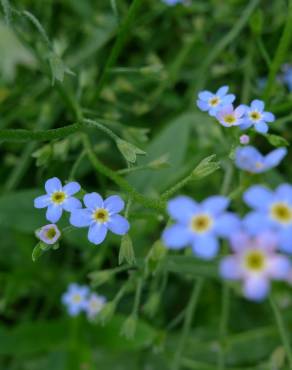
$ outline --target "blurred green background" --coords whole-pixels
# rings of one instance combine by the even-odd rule
[[[130,212],[131,236],[138,263],[150,267],[150,272],[144,280],[136,335],[130,340],[120,334],[124,322],[132,310],[135,292],[133,287],[123,296],[114,315],[105,326],[88,323],[83,315],[77,319],[69,318],[60,300],[69,283],[90,284],[90,273],[115,268],[118,264],[120,238],[112,235],[100,246],[93,246],[86,240],[86,230],[78,230],[65,235],[58,250],[47,252],[34,263],[30,257],[37,242],[33,231],[46,223],[44,212],[33,208],[33,199],[41,193],[46,179],[57,176],[64,181],[73,176],[87,191],[96,191],[105,196],[114,193],[126,194],[110,180],[93,169],[83,150],[80,133],[49,141],[3,141],[1,135],[6,129],[46,130],[65,126],[77,122],[80,115],[100,121],[124,139],[146,151],[146,156],[138,159],[138,165],[144,166],[158,159],[151,167],[124,176],[141,193],[156,197],[191,171],[204,158],[215,153],[222,169],[199,182],[190,182],[182,191],[199,200],[220,192],[224,171],[229,168],[230,138],[205,114],[199,112],[195,105],[196,93],[205,88],[215,91],[226,83],[238,98],[237,103],[248,103],[252,99],[266,97],[268,108],[278,116],[271,132],[291,141],[292,95],[280,79],[273,80],[267,91],[262,88],[260,78],[268,78],[285,24],[292,22],[291,4],[283,0],[191,0],[186,5],[169,6],[158,0],[135,1],[137,8],[131,19],[127,15],[131,2],[122,0],[15,0],[10,2],[2,0],[0,26],[0,260],[0,370],[89,370],[98,369],[125,370],[136,369],[153,370],[170,369],[181,335],[181,317],[190,295],[194,279],[206,277],[199,300],[196,315],[182,355],[181,369],[217,370],[219,347],[222,285],[216,276],[216,263],[203,263],[187,256],[167,255],[159,262],[149,252],[165,226],[166,220],[159,212],[134,203]],[[225,346],[226,369],[241,370],[270,370],[285,369],[285,356],[269,303],[255,304],[243,300],[236,288],[232,293]],[[116,171],[126,168],[125,162],[115,145],[106,135],[94,129],[87,129],[95,152],[104,164]],[[111,301],[131,277],[140,274],[139,267],[113,274],[110,280],[94,289]],[[289,334],[292,328],[291,288],[280,285],[274,288],[275,297],[282,309]],[[291,179],[291,155],[280,168],[265,175],[260,180],[272,186]],[[121,42],[114,65],[108,68],[102,89],[99,81],[118,36]],[[281,57],[276,75],[281,75],[281,64],[292,62],[291,46]],[[271,150],[271,143],[263,136],[253,140],[265,152]],[[237,190],[239,175],[235,172],[231,190]],[[239,199],[235,203],[241,213],[245,211]],[[69,221],[64,217],[61,225],[66,226]]]

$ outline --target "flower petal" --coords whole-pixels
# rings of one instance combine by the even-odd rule
[[[118,214],[113,214],[115,215],[110,216],[110,220],[108,221],[107,226],[111,232],[115,233],[113,234],[123,235],[127,233],[130,227],[128,220],[122,216]]]
[[[63,191],[69,196],[73,195],[78,192],[80,191],[81,187],[79,183],[75,182],[71,182],[67,184],[63,187]]]
[[[247,214],[243,220],[243,224],[247,231],[253,235],[255,235],[259,233],[260,232],[266,231],[270,229],[272,225],[271,221],[269,219],[267,214],[258,212],[249,212],[251,213]]]
[[[218,241],[215,236],[209,235],[206,235],[202,236],[197,236],[194,241],[192,247],[194,254],[203,259],[209,260],[214,258],[217,254],[218,253],[219,245]]]
[[[207,211],[214,215],[218,215],[218,214],[223,212],[228,206],[230,202],[230,201],[227,197],[221,196],[211,196],[201,203],[202,208]]]
[[[215,95],[220,96],[218,97],[223,97],[228,92],[229,88],[228,86],[224,86],[220,87],[217,91]]]
[[[51,205],[47,208],[46,215],[47,220],[53,223],[56,223],[61,218],[63,209],[62,210],[62,206]]]
[[[75,209],[79,209],[82,208],[82,204],[81,201],[73,197],[69,197],[62,203],[63,207],[66,211],[71,212]]]
[[[199,99],[200,99],[204,101],[207,101],[214,96],[214,94],[208,91],[202,91],[201,93],[200,91],[198,95]]]
[[[50,201],[50,196],[46,195],[44,195],[37,197],[34,201],[34,207],[40,209],[40,208],[44,208],[48,206],[51,202]]]
[[[234,96],[236,95],[230,94],[227,95],[223,97],[222,96],[222,100],[221,104],[223,105],[228,104],[232,104],[234,101],[236,97]]]
[[[249,235],[245,232],[241,231],[236,231],[238,232],[232,233],[230,239],[230,243],[232,250],[238,252],[247,247],[250,243],[250,239]]]
[[[272,168],[278,166],[283,159],[287,154],[287,149],[285,148],[278,148],[269,153],[265,158],[264,162],[265,162],[267,168]]]
[[[204,111],[208,111],[210,107],[208,103],[204,101],[200,100],[197,100],[197,105],[200,110]]]
[[[91,212],[89,210],[85,209],[74,209],[71,214],[70,217],[70,224],[76,227],[85,227],[89,226],[92,222]]]
[[[180,249],[187,246],[191,241],[192,236],[189,230],[186,226],[178,225],[180,224],[176,224],[169,227],[163,232],[162,237],[164,243],[167,248],[174,249]]]
[[[125,204],[123,200],[120,196],[116,195],[114,195],[107,198],[104,203],[104,207],[112,214],[114,213],[118,213],[124,209]]]
[[[255,123],[255,125],[254,126],[256,131],[263,134],[267,133],[269,129],[268,125],[263,121],[262,121]]]
[[[227,256],[221,260],[219,267],[220,274],[224,279],[233,280],[237,280],[241,278],[240,270],[240,266],[236,257],[234,256]]]
[[[85,195],[83,199],[84,201],[85,206],[90,209],[102,208],[104,205],[103,199],[102,198],[98,193],[94,192],[93,192]]]
[[[228,237],[237,230],[239,229],[240,225],[240,220],[238,216],[230,212],[227,212],[220,216],[216,219],[214,229],[216,234],[220,236],[221,237],[227,238]]]
[[[281,231],[279,235],[279,245],[281,250],[287,253],[292,254],[292,228],[291,226],[282,230]]]
[[[56,177],[50,179],[48,179],[45,184],[45,189],[48,194],[50,194],[56,191],[61,191],[62,189],[62,184],[60,180]]]
[[[291,264],[288,258],[283,256],[277,255],[273,256],[275,257],[270,258],[268,270],[269,270],[269,274],[273,279],[280,280],[284,280],[288,278],[291,270]]]
[[[285,183],[278,186],[275,192],[276,196],[276,198],[280,198],[278,199],[284,201],[291,203],[292,203],[292,186],[289,184],[285,184]]]
[[[196,213],[198,209],[198,205],[195,201],[188,197],[184,196],[179,196],[169,201],[167,206],[168,212],[173,219],[183,223],[189,223],[191,217]]]
[[[246,110],[246,106],[242,104],[243,105],[239,105],[235,110],[234,113],[236,118],[239,118],[245,114]]]
[[[257,210],[261,210],[266,211],[268,208],[273,199],[273,193],[267,188],[263,186],[257,185],[250,187],[243,195],[244,202],[249,206]]]
[[[251,104],[251,108],[254,110],[257,110],[259,112],[263,112],[265,105],[263,101],[255,99],[256,100],[253,100]]]
[[[270,112],[265,112],[264,111],[263,116],[264,121],[269,122],[273,122],[275,121],[275,117],[274,114],[273,114]]]
[[[267,295],[269,291],[270,287],[270,285],[268,279],[261,277],[257,277],[251,276],[253,277],[250,277],[245,280],[243,289],[244,291],[244,295],[249,299],[256,301],[262,301]]]
[[[92,223],[90,227],[88,233],[88,238],[90,242],[97,245],[103,242],[105,239],[107,232],[107,228],[104,224],[98,223]]]

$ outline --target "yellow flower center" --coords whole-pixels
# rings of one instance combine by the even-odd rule
[[[63,203],[66,198],[66,193],[62,191],[58,191],[54,192],[51,196],[51,199],[53,203],[55,203],[59,205],[59,204]]]
[[[191,221],[191,229],[196,232],[199,233],[203,233],[209,230],[213,224],[213,220],[212,219],[209,215],[205,214],[201,214],[193,217]]]
[[[80,294],[74,294],[72,298],[72,301],[75,303],[80,303],[81,302],[81,298]]]
[[[292,222],[292,209],[286,203],[280,202],[278,203],[274,203],[272,207],[271,208],[271,217],[275,220],[283,224],[288,224]]]
[[[253,121],[257,121],[261,119],[261,114],[259,112],[255,111],[254,111],[250,113],[250,117]]]
[[[100,209],[96,209],[93,214],[93,219],[98,222],[100,223],[104,223],[108,221],[109,217],[109,214],[107,210],[103,208],[98,208]]]
[[[250,250],[250,251],[246,253],[244,263],[246,268],[249,270],[256,272],[263,270],[266,264],[266,258],[263,252],[259,250]]]
[[[214,97],[210,99],[209,100],[209,105],[213,107],[215,107],[219,104],[220,100],[218,97]]]
[[[51,227],[53,228],[48,229],[46,232],[46,237],[49,239],[53,239],[56,235],[57,234],[55,228]]]
[[[263,163],[258,161],[258,162],[255,163],[256,170],[257,169],[262,169],[264,165]]]
[[[236,121],[236,119],[234,115],[232,114],[228,114],[224,116],[224,122],[228,124],[229,125],[233,125]]]

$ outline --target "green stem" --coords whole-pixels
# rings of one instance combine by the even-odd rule
[[[222,295],[221,313],[220,326],[220,347],[218,359],[218,370],[224,370],[225,368],[225,360],[226,340],[227,330],[229,313],[230,295],[230,290],[227,284],[223,282]]]
[[[290,0],[288,10],[286,22],[279,44],[272,62],[270,68],[267,84],[263,96],[263,100],[266,101],[270,98],[279,68],[284,61],[291,41],[292,35],[292,0]]]
[[[143,279],[141,278],[139,278],[137,284],[135,296],[133,308],[132,315],[136,317],[138,313],[140,303],[141,299],[142,290],[143,286]]]
[[[82,161],[86,154],[85,150],[83,150],[80,154],[77,159],[74,163],[71,169],[68,179],[70,181],[74,180],[76,176],[76,173]]]
[[[115,64],[122,50],[125,43],[130,30],[130,28],[137,15],[139,9],[142,4],[142,0],[134,0],[131,5],[128,12],[126,17],[117,33],[118,35],[114,45],[104,68],[98,84],[96,93],[93,99],[97,100],[102,90],[104,85],[107,81],[110,71],[111,67]]]
[[[179,370],[180,368],[183,351],[185,344],[186,341],[190,331],[192,322],[197,305],[199,296],[201,292],[203,284],[203,280],[200,278],[195,282],[189,302],[186,309],[185,318],[184,322],[181,336],[176,353],[175,354],[173,363],[172,370]]]
[[[275,301],[271,295],[269,299],[275,317],[278,328],[286,354],[288,359],[289,365],[290,370],[292,370],[292,353],[289,341],[289,338],[286,331],[284,322],[282,318],[281,313]]]

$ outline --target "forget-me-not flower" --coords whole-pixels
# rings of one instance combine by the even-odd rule
[[[245,147],[238,147],[235,152],[235,163],[237,167],[248,172],[253,173],[262,173],[271,169],[279,165],[287,153],[287,148],[279,148],[274,150],[265,156],[260,153],[255,147],[251,146],[247,146]]]
[[[211,196],[199,204],[190,198],[185,196],[179,196],[168,202],[168,213],[177,223],[167,228],[163,233],[162,238],[167,248],[174,249],[180,249],[191,245],[194,254],[204,259],[211,259],[216,256],[219,246],[218,237],[228,237],[232,231],[239,227],[239,218],[235,215],[226,211],[229,204],[229,199],[223,196]]]
[[[80,191],[80,185],[76,182],[71,182],[63,186],[60,180],[56,176],[46,181],[45,185],[45,189],[48,194],[37,197],[34,201],[34,208],[47,208],[46,217],[49,222],[55,223],[61,218],[63,210],[70,212],[74,209],[83,207],[80,201],[71,195],[73,195]]]
[[[224,278],[230,280],[243,280],[243,292],[245,297],[251,300],[260,301],[266,297],[270,289],[270,280],[287,280],[291,266],[288,258],[276,252],[277,244],[277,239],[276,235],[270,232],[262,233],[252,238],[248,233],[240,231],[234,234],[231,238],[231,247],[234,253],[222,259],[220,266],[220,275]]]
[[[220,124],[224,126],[225,127],[240,126],[243,122],[243,118],[246,109],[244,105],[239,105],[235,110],[232,104],[227,104],[218,110],[216,114],[216,117]]]
[[[166,4],[172,6],[177,5],[175,4],[183,3],[184,0],[161,0]]]
[[[292,253],[292,186],[289,184],[281,184],[274,192],[261,185],[256,185],[251,187],[245,192],[243,197],[246,204],[255,209],[247,215],[243,221],[248,231],[254,234],[261,231],[272,230],[278,234],[279,240],[279,245],[282,250],[289,253]]]
[[[264,101],[258,100],[253,100],[250,106],[251,107],[246,106],[245,118],[244,121],[241,126],[242,129],[247,129],[251,127],[252,126],[254,126],[255,130],[260,133],[267,133],[269,129],[267,122],[270,123],[275,121],[275,115],[270,112],[268,112],[264,111],[265,105]]]
[[[106,298],[103,296],[99,295],[95,293],[91,293],[86,302],[85,311],[89,320],[93,320],[103,308],[106,302]]]
[[[228,86],[224,86],[220,88],[219,88],[215,94],[210,92],[211,91],[203,91],[198,94],[197,106],[203,111],[208,111],[209,115],[214,116],[215,116],[219,109],[221,109],[223,106],[231,104],[235,99],[235,95],[231,94],[227,94],[229,88]]]
[[[248,135],[244,134],[245,135],[241,135],[240,138],[240,142],[242,145],[246,145],[250,143],[250,137]]]
[[[129,229],[129,222],[122,216],[117,213],[122,211],[124,207],[124,201],[119,196],[115,195],[109,197],[104,201],[98,193],[91,193],[85,195],[83,199],[86,207],[85,209],[76,209],[72,211],[70,218],[70,222],[73,226],[80,227],[89,227],[88,236],[89,241],[95,244],[99,244],[103,242],[109,230],[115,234],[122,235],[126,234]]]
[[[68,286],[68,290],[63,294],[62,299],[62,303],[65,305],[70,316],[76,316],[81,312],[86,310],[87,305],[87,301],[89,293],[89,288],[86,286],[81,286],[77,284],[73,283]]]
[[[284,65],[282,69],[283,69],[283,73],[282,78],[283,82],[287,85],[289,91],[291,92],[292,90],[292,66],[288,64],[286,65]]]
[[[51,245],[56,243],[60,237],[61,235],[61,233],[56,224],[49,224],[42,227],[38,230],[36,232],[36,236],[42,241],[46,244]]]

